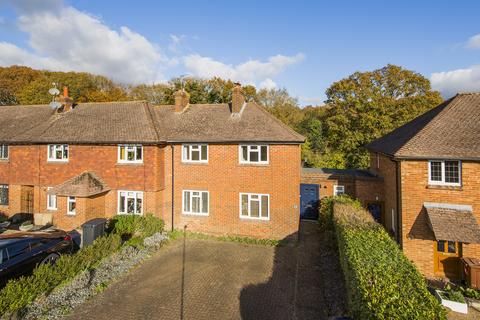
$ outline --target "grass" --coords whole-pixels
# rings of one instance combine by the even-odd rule
[[[248,237],[233,236],[229,236],[225,235],[219,236],[212,235],[196,232],[186,231],[186,237],[188,238],[206,240],[212,240],[228,242],[233,242],[245,244],[255,245],[272,246],[284,246],[287,242],[282,240],[264,239],[260,239]],[[184,231],[176,229],[169,233],[170,239],[174,240],[184,236]]]

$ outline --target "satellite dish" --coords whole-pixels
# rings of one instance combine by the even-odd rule
[[[52,109],[59,109],[57,108],[61,107],[62,104],[61,103],[56,101],[52,101],[49,105]]]
[[[54,88],[50,88],[48,92],[52,95],[55,96],[60,94],[60,92],[56,87]]]

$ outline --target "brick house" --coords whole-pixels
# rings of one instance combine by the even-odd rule
[[[480,229],[478,225],[480,212],[480,93],[459,94],[410,122],[366,146],[371,154],[371,171],[383,178],[385,201],[385,224],[394,234],[406,255],[414,262],[424,275],[431,277],[458,277],[460,273],[459,263],[460,257],[480,258]]]
[[[283,124],[254,102],[245,102],[241,87],[235,87],[230,104],[189,104],[189,94],[181,90],[175,94],[175,105],[153,106],[145,102],[84,103],[76,105],[68,98],[68,91],[63,94],[62,106],[55,111],[46,105],[0,107],[0,213],[10,216],[20,212],[36,213],[60,228],[67,229],[78,228],[83,222],[96,217],[108,218],[118,214],[153,214],[164,219],[168,227],[174,227],[216,234],[226,234],[279,239],[297,232],[299,223],[300,145],[305,139]]]

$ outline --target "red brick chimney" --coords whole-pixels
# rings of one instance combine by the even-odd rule
[[[189,100],[190,96],[185,90],[179,90],[174,93],[175,101],[175,112],[177,112],[178,113],[183,111],[185,107],[189,104]]]
[[[73,109],[73,101],[69,96],[68,88],[66,85],[63,89],[63,95],[64,96],[60,97],[60,101],[63,107],[63,112],[67,112]]]
[[[245,99],[243,95],[243,91],[241,85],[238,83],[236,83],[235,86],[232,91],[232,99],[231,112],[234,113],[240,113],[241,110],[245,102]]]

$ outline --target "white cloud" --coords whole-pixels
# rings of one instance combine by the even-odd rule
[[[32,2],[21,1],[14,4],[19,13],[18,22],[19,29],[29,35],[29,50],[24,49],[9,43],[0,42],[0,64],[4,65],[19,64],[45,69],[68,71],[85,71],[109,76],[118,81],[133,83],[148,81],[154,81],[162,79],[162,72],[169,63],[168,59],[162,55],[159,48],[144,37],[124,26],[119,31],[113,30],[106,25],[99,19],[74,8],[60,5],[58,1],[49,1],[45,7],[55,6],[55,10],[36,10],[29,6]]]
[[[430,80],[434,89],[440,91],[444,97],[449,97],[459,92],[480,92],[480,65],[474,65],[464,69],[460,69],[449,71],[433,73]]]
[[[284,71],[287,67],[300,62],[304,59],[304,55],[300,53],[294,56],[290,56],[278,55],[270,57],[267,61],[263,62],[258,60],[249,60],[246,62],[236,65],[226,64],[208,57],[205,57],[197,54],[189,55],[184,58],[184,63],[186,67],[193,75],[206,78],[216,77],[214,76],[241,82],[248,84],[263,81]]]
[[[259,83],[259,88],[261,89],[265,89],[269,90],[277,88],[277,85],[272,79],[268,78]]]
[[[470,37],[467,43],[467,48],[475,49],[479,49],[480,47],[480,34],[478,34],[471,37]]]

